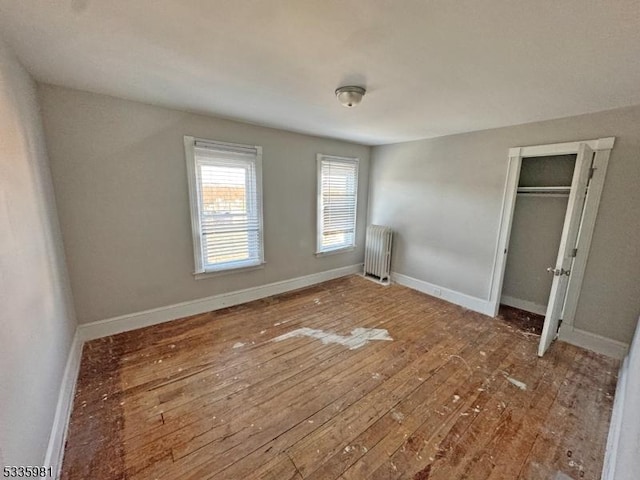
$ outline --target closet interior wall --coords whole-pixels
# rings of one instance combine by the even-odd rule
[[[544,315],[548,301],[553,277],[545,268],[555,265],[568,201],[568,195],[576,159],[576,154],[556,156],[523,158],[519,181],[519,190],[517,195],[502,293],[501,303]]]

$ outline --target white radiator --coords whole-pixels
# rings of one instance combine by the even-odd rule
[[[367,228],[366,235],[364,272],[364,276],[386,284],[390,283],[391,250],[392,244],[392,230],[388,227],[376,225],[371,225]]]

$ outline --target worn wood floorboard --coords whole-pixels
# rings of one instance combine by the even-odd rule
[[[397,285],[383,287],[354,275],[288,294],[89,342],[85,345],[65,452],[62,479],[300,480],[413,479],[553,479],[560,472],[574,479],[599,479],[619,362],[557,341],[542,360],[536,356],[538,337],[529,318],[506,308],[496,320]],[[332,333],[348,337],[355,328],[385,328],[394,341],[372,341],[356,349],[330,342]],[[315,329],[314,337],[302,336],[274,342],[274,338],[300,328]]]

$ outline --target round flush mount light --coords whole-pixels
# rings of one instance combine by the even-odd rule
[[[357,86],[344,86],[339,88],[335,92],[336,96],[341,105],[345,107],[350,108],[357,106],[361,101],[366,92],[365,88]]]

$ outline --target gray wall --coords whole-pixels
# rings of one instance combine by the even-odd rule
[[[45,453],[53,422],[62,377],[75,328],[53,195],[34,83],[8,50],[0,42],[0,421],[0,462],[4,465],[44,465]]]
[[[363,146],[188,113],[100,95],[42,84],[39,89],[56,196],[78,320],[84,323],[306,275],[362,262],[367,200],[370,148]],[[216,140],[263,146],[263,186],[266,265],[264,269],[195,280],[183,135],[191,135]],[[355,251],[318,258],[314,256],[316,236],[316,153],[360,157],[358,247]]]
[[[397,230],[393,263],[394,271],[469,295],[484,299],[488,299],[493,260],[497,241],[500,212],[510,147],[554,143],[611,136],[617,137],[612,153],[575,321],[575,327],[616,340],[629,342],[640,311],[640,182],[640,106],[529,124],[373,148],[369,218],[373,223],[388,224]]]
[[[509,254],[507,258],[502,294],[520,300],[533,303],[541,307],[547,307],[553,277],[545,268],[555,266],[568,201],[568,197],[546,197],[522,196],[518,195],[516,202],[509,246]]]

